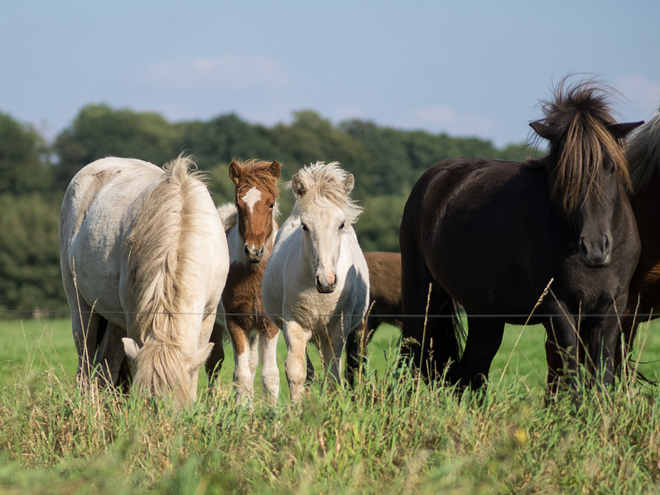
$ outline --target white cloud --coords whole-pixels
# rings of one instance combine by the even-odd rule
[[[433,125],[450,134],[457,135],[469,135],[492,136],[498,129],[499,123],[492,119],[467,113],[460,113],[451,108],[444,105],[435,105],[429,107],[421,108],[414,111],[414,116],[419,122]]]
[[[251,56],[226,56],[213,58],[199,58],[191,60],[184,60],[163,62],[146,69],[141,78],[142,82],[150,86],[162,87],[173,90],[234,89],[258,88],[282,88],[287,86],[288,78],[283,68],[272,60],[265,57]]]

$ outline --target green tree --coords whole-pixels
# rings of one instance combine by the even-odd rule
[[[46,158],[47,155],[45,141],[33,127],[20,124],[8,115],[0,113],[0,193],[23,194],[40,191],[47,191],[51,185],[51,170]]]
[[[403,194],[394,196],[373,196],[365,198],[360,204],[365,209],[355,226],[356,233],[363,251],[384,251],[399,252],[399,228],[403,211],[408,195]]]
[[[304,110],[294,113],[294,120],[290,125],[278,124],[271,129],[271,135],[276,150],[281,150],[281,159],[286,167],[283,171],[283,175],[288,179],[303,166],[320,161],[328,162],[338,161],[341,167],[355,174],[357,184],[360,177],[365,175],[365,165],[369,160],[369,154],[362,143],[333,125],[330,121],[324,119],[315,112],[308,110]]]
[[[253,158],[282,160],[277,156],[281,153],[274,145],[271,139],[270,130],[264,126],[250,124],[242,120],[236,114],[229,114],[214,118],[207,122],[195,121],[176,124],[178,134],[177,145],[180,150],[192,154],[200,168],[208,170],[222,163],[229,164],[232,158],[247,159]]]
[[[68,307],[63,289],[60,271],[58,241],[58,222],[61,197],[46,200],[42,195],[36,194],[17,196],[5,194],[0,196],[0,309],[32,311],[50,309],[60,310]]]
[[[56,169],[56,184],[61,190],[65,189],[73,176],[84,166],[100,158],[111,156],[137,158],[161,165],[175,158],[181,151],[175,147],[177,129],[159,114],[147,112],[135,112],[129,109],[115,110],[104,104],[99,105],[89,105],[82,108],[70,127],[64,130],[56,139],[54,149],[60,159]]]
[[[372,122],[352,120],[341,123],[340,128],[354,139],[361,142],[366,152],[366,156],[360,168],[362,176],[356,179],[356,189],[360,197],[401,194],[404,189],[409,188],[411,163],[405,149],[405,132],[387,127],[380,127]]]

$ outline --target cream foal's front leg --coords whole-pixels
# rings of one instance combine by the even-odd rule
[[[339,383],[341,374],[341,357],[345,343],[343,329],[339,328],[326,328],[323,332],[320,339],[320,349],[324,367]]]
[[[266,323],[268,329],[261,332],[259,340],[260,348],[259,347],[262,366],[261,375],[264,388],[268,395],[271,405],[277,404],[279,396],[279,387],[280,383],[279,370],[277,364],[277,345],[279,334],[279,329],[270,321]]]
[[[306,351],[307,345],[311,337],[311,331],[305,329],[297,322],[293,320],[285,321],[283,332],[288,350],[288,354],[285,363],[285,370],[290,390],[291,401],[295,403],[300,402],[304,391],[304,385],[307,373],[306,362]]]

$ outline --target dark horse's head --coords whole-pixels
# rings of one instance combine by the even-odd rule
[[[565,79],[556,87],[554,100],[543,102],[544,119],[529,124],[540,137],[549,140],[549,154],[542,160],[534,163],[547,169],[551,192],[558,206],[576,225],[579,235],[579,250],[586,264],[591,267],[601,267],[609,264],[613,247],[611,228],[613,217],[630,184],[627,165],[622,143],[627,134],[641,123],[617,123],[612,116],[608,91],[593,81],[568,86]]]
[[[276,227],[275,220],[278,214],[277,203],[279,196],[279,190],[277,183],[280,176],[281,166],[279,162],[258,161],[253,159],[243,163],[232,159],[229,169],[229,175],[235,186],[235,202],[238,212],[238,225],[239,233],[244,243],[243,247],[247,260],[251,263],[260,263],[270,248],[267,244]]]

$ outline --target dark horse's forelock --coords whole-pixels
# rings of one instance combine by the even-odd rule
[[[232,160],[248,173],[243,174],[244,183],[241,186],[257,187],[264,188],[277,199],[279,198],[278,177],[274,177],[270,172],[270,166],[274,162],[255,159],[251,159],[244,162],[234,159]],[[236,191],[238,194],[238,187]]]
[[[609,125],[616,124],[610,104],[610,90],[592,80],[568,86],[565,78],[554,90],[554,100],[541,102],[545,117],[543,121],[555,138],[550,142],[550,157],[556,157],[556,163],[550,163],[551,185],[552,194],[566,213],[570,214],[578,209],[584,199],[590,194],[602,195],[602,191],[597,176],[604,159],[609,158],[620,181],[630,188],[630,182],[625,155],[622,146],[608,129]]]

